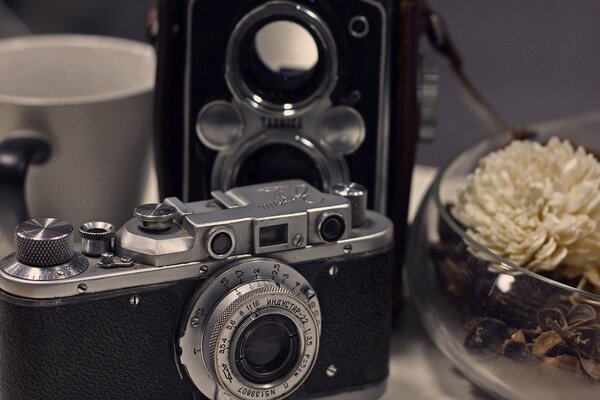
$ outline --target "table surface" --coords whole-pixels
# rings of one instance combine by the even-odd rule
[[[381,400],[448,400],[452,399],[469,400],[490,400],[491,397],[468,381],[437,348],[429,338],[420,322],[414,305],[409,299],[405,306],[400,323],[393,334],[392,341],[392,356],[387,391]],[[413,178],[413,186],[411,193],[409,222],[413,219],[422,198],[433,179],[436,169],[430,167],[416,166]]]

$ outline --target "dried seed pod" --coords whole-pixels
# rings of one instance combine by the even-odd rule
[[[593,347],[592,345],[593,350],[590,358],[594,359],[596,362],[600,363],[600,332],[599,332],[594,336],[593,341]]]
[[[532,350],[533,355],[538,358],[542,358],[546,356],[548,352],[558,345],[563,342],[562,338],[556,332],[552,331],[548,331],[541,334],[535,339]]]
[[[532,360],[531,354],[528,348],[526,343],[521,341],[508,340],[504,344],[502,348],[502,352],[506,357],[515,361],[522,362],[526,362]]]
[[[577,357],[581,356],[580,355],[579,353],[573,346],[566,343],[560,343],[553,347],[546,353],[546,357],[554,357],[566,355]]]
[[[564,355],[556,357],[545,357],[541,365],[543,370],[557,380],[562,381],[572,381],[574,377],[584,378],[578,358],[570,355]]]
[[[537,315],[537,320],[539,325],[543,331],[547,331],[552,330],[558,332],[560,332],[565,329],[568,325],[566,320],[560,309],[556,308],[546,308],[539,311]]]
[[[524,333],[522,329],[520,329],[516,331],[511,335],[511,338],[513,341],[525,343],[526,341],[525,333]]]
[[[590,305],[586,304],[577,304],[570,309],[567,315],[567,322],[569,326],[581,325],[587,322],[593,321],[597,317],[597,313],[594,307]]]
[[[470,349],[487,350],[496,352],[509,337],[508,330],[505,324],[501,321],[490,318],[484,318],[475,324],[470,331],[465,341],[465,348]]]
[[[596,346],[596,337],[598,333],[597,329],[592,328],[585,326],[578,328],[572,328],[568,329],[565,335],[566,339],[575,346],[579,354],[589,359],[594,353]]]
[[[479,297],[483,304],[488,315],[493,316],[504,321],[508,324],[525,329],[535,329],[538,324],[534,316],[550,302],[553,302],[560,294],[557,290],[549,285],[543,283],[538,279],[533,278],[526,275],[518,275],[515,279],[508,292],[503,292],[496,286],[489,288],[483,288],[479,294]]]
[[[537,328],[532,330],[530,329],[523,329],[523,334],[524,332],[526,342],[533,342],[543,331],[538,326]]]
[[[580,361],[581,365],[586,373],[593,379],[598,381],[599,379],[600,381],[600,364],[598,364],[595,360],[591,359],[581,358],[580,356]]]

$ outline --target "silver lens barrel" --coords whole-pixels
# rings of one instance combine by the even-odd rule
[[[249,400],[259,397],[278,399],[286,398],[298,388],[307,378],[317,359],[321,325],[320,306],[314,291],[306,279],[289,265],[270,259],[257,258],[252,260],[235,263],[207,281],[194,297],[190,305],[180,341],[182,363],[185,367],[191,380],[203,394],[212,399],[216,392],[225,392],[232,398]]]

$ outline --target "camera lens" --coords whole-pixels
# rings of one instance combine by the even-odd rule
[[[319,62],[319,51],[316,41],[308,30],[298,23],[287,20],[280,20],[268,23],[259,28],[253,36],[249,35],[243,46],[242,73],[247,83],[261,96],[278,103],[294,103],[313,93],[319,85],[322,78],[323,69]]]
[[[287,376],[296,366],[300,346],[298,332],[294,323],[288,318],[282,315],[275,314],[260,318],[252,322],[241,335],[236,349],[235,360],[238,370],[243,377],[250,382],[258,384],[266,384],[275,382]]]
[[[331,242],[337,241],[343,234],[345,230],[345,223],[343,219],[340,215],[334,214],[335,215],[330,215],[324,218],[320,224],[319,231],[321,237],[324,241]]]
[[[284,399],[301,387],[317,363],[321,333],[321,312],[318,297],[311,285],[299,271],[279,260],[257,257],[252,257],[234,262],[218,270],[195,294],[193,303],[189,305],[183,333],[179,343],[181,350],[180,359],[192,381],[208,397],[215,393],[215,383],[226,392],[240,394],[239,398],[248,399],[258,397]]]
[[[226,72],[227,83],[237,98],[250,103],[254,107],[289,116],[310,106],[320,99],[324,99],[333,91],[337,78],[337,53],[335,40],[329,28],[317,13],[301,5],[290,2],[270,2],[254,9],[241,20],[231,34],[227,49]]]
[[[316,188],[323,189],[323,182],[321,174],[311,156],[304,151],[296,147],[284,144],[271,144],[259,148],[255,151],[247,156],[240,164],[236,186],[241,186],[290,179],[302,179]]]

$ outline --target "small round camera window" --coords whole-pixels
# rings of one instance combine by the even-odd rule
[[[211,242],[211,248],[214,253],[218,255],[222,255],[227,253],[231,250],[232,244],[232,240],[228,233],[221,232],[214,236]]]
[[[336,214],[330,214],[332,215],[327,215],[322,218],[319,228],[319,233],[322,239],[327,242],[334,242],[340,239],[344,233],[345,229],[345,223],[343,219],[340,215]]]
[[[225,258],[232,254],[235,248],[235,237],[233,231],[225,227],[217,227],[210,230],[207,236],[206,243],[207,251],[212,258],[219,259]]]

